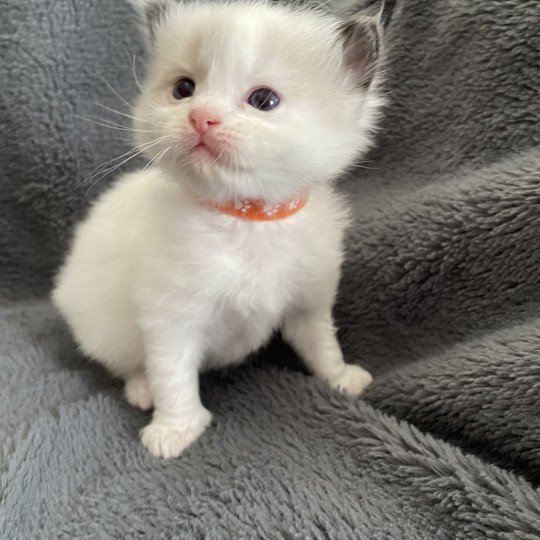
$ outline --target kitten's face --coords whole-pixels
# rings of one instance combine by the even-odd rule
[[[334,20],[320,15],[295,13],[281,8],[242,4],[205,6],[171,6],[162,23],[155,30],[152,61],[135,110],[135,136],[139,144],[147,144],[146,154],[180,181],[186,182],[201,195],[217,200],[239,197],[279,200],[298,195],[315,183],[328,180],[344,169],[369,143],[369,128],[373,121],[377,98],[366,88],[355,83],[343,62],[343,42]]]

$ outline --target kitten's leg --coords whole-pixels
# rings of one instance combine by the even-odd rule
[[[350,395],[358,395],[372,382],[372,376],[365,370],[359,366],[345,363],[335,334],[335,330],[332,320],[330,309],[324,309],[299,311],[288,316],[285,320],[283,330],[283,335],[305,362],[307,366],[315,376],[326,381],[333,387]]]
[[[136,373],[126,380],[124,389],[125,397],[129,404],[142,410],[148,410],[152,408],[153,402],[148,380],[146,374],[142,371]]]
[[[152,421],[141,432],[141,442],[154,457],[171,458],[178,457],[184,449],[199,437],[210,424],[212,414],[202,405],[199,394],[199,380],[200,350],[194,342],[182,341],[182,336],[169,333],[169,335],[147,336],[147,351],[146,370],[155,407]]]

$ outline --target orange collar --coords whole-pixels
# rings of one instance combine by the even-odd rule
[[[222,203],[211,203],[213,207],[221,212],[241,219],[253,221],[269,221],[280,220],[292,216],[302,209],[307,204],[307,195],[302,197],[285,202],[272,205],[258,199],[247,199]]]

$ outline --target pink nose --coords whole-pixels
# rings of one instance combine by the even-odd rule
[[[210,109],[206,108],[198,108],[192,110],[189,115],[190,122],[195,130],[201,135],[205,133],[209,130],[210,126],[216,125],[220,123],[220,119],[216,113]]]

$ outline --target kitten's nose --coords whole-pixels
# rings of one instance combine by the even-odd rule
[[[220,123],[220,118],[215,112],[210,109],[206,108],[198,108],[192,110],[189,115],[190,122],[195,130],[201,135],[205,133],[209,130],[210,126],[216,125]]]

